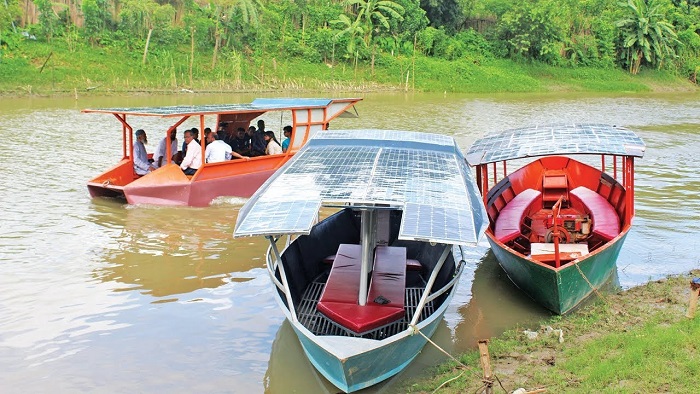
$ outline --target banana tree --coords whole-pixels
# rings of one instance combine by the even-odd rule
[[[620,29],[623,41],[622,48],[630,73],[634,75],[638,73],[643,60],[653,66],[660,68],[666,59],[675,55],[672,44],[678,40],[673,25],[667,21],[660,3],[656,0],[629,0],[619,4],[626,16],[616,22],[616,26]]]

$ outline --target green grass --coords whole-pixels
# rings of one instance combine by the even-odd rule
[[[212,51],[196,51],[190,74],[190,47],[166,48],[151,46],[146,63],[142,63],[143,49],[122,50],[97,47],[56,39],[50,44],[38,41],[23,41],[18,49],[11,51],[4,50],[0,63],[0,94],[47,94],[88,90],[103,93],[107,92],[156,91],[171,92],[186,89],[203,92],[218,91],[335,91],[414,90],[432,92],[488,93],[567,91],[613,92],[638,92],[669,89],[692,90],[695,86],[667,72],[645,71],[639,76],[632,76],[624,71],[588,68],[561,68],[540,64],[521,64],[502,59],[462,59],[454,61],[433,58],[380,55],[376,58],[374,70],[365,62],[357,66],[337,61],[333,64],[311,63],[301,59],[278,59],[271,55],[260,58],[227,51],[218,54],[216,67],[212,67]]]
[[[531,390],[542,388],[555,393],[600,393],[697,392],[697,378],[700,374],[700,314],[691,320],[685,317],[689,293],[688,284],[689,277],[684,276],[647,284],[619,294],[606,296],[607,302],[598,302],[586,308],[565,316],[554,317],[541,323],[564,331],[564,343],[559,343],[557,336],[542,334],[535,340],[528,340],[519,327],[490,340],[489,349],[494,372],[509,392],[521,387]],[[474,392],[483,386],[477,352],[473,351],[459,356],[468,369],[460,368],[453,362],[443,364],[421,377],[407,382],[395,392],[431,392],[448,380],[458,377],[441,388],[440,393]],[[496,385],[496,393],[502,390]]]

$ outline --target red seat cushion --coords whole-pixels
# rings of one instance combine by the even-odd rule
[[[361,258],[361,245],[349,244],[341,244],[336,255],[330,274],[318,304],[325,302],[344,302],[357,304],[360,284]]]
[[[620,221],[619,216],[612,205],[604,197],[592,190],[582,186],[580,186],[570,191],[571,199],[578,199],[589,213],[593,222],[592,227],[593,233],[598,235],[607,240],[610,240],[620,234]]]
[[[324,290],[316,308],[331,320],[356,333],[364,333],[380,327],[402,318],[405,313],[404,306],[406,262],[406,249],[402,247],[395,247],[377,246],[375,254],[375,263],[369,288],[367,303],[363,307],[358,304],[360,279],[361,253],[361,245],[347,245],[343,244],[339,249]]]
[[[510,201],[506,205],[500,212],[496,220],[494,236],[501,242],[505,243],[514,239],[520,235],[520,224],[530,206],[541,196],[541,192],[533,189],[527,189],[517,195]]]

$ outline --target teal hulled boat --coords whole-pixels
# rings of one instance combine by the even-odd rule
[[[475,141],[467,155],[468,164],[477,167],[477,181],[489,219],[489,227],[486,231],[487,238],[500,265],[515,284],[538,303],[558,314],[566,313],[607,282],[616,267],[616,261],[632,222],[634,214],[634,158],[643,156],[645,145],[635,133],[624,128],[598,124],[561,124],[510,130]],[[522,164],[515,172],[507,173],[514,162]]]
[[[454,293],[465,263],[463,247],[476,244],[487,226],[486,215],[468,166],[453,138],[442,135],[381,130],[335,130],[317,134],[281,169],[270,178],[239,212],[234,236],[266,236],[270,242],[266,262],[277,300],[299,339],[307,358],[321,374],[341,390],[351,392],[371,386],[400,372],[415,358],[435,331]],[[321,221],[318,217],[329,214],[335,212]]]

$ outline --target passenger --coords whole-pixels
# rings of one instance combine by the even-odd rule
[[[232,155],[232,150],[230,146],[223,141],[219,139],[218,134],[210,131],[206,136],[206,140],[207,146],[205,152],[205,163],[213,163],[226,161],[231,159]]]
[[[154,170],[155,170],[154,166],[150,163],[148,157],[144,143],[147,144],[147,135],[143,129],[140,129],[135,132],[136,140],[133,147],[133,162],[134,170],[137,175],[145,175]]]
[[[266,131],[264,137],[267,144],[265,152],[267,155],[272,155],[279,154],[283,153],[280,145],[276,139],[273,131]]]
[[[198,134],[199,132],[197,128],[193,128],[189,130],[192,131],[194,138],[195,142],[196,140],[197,145],[200,145],[200,142],[198,138]],[[183,157],[186,156],[187,147],[188,145],[186,141],[183,141],[182,151],[182,155]],[[185,134],[187,131],[186,129]]]
[[[200,168],[202,164],[201,153],[201,149],[200,145],[194,138],[194,132],[191,130],[186,130],[185,133],[185,142],[187,145],[187,152],[180,166],[183,171],[186,175],[194,175],[199,168]]]
[[[234,148],[234,143],[237,133],[233,130],[227,130],[225,123],[221,122],[219,127],[217,131],[219,138],[233,148]]]
[[[204,129],[205,144],[208,144],[209,142],[208,138],[207,138],[210,133],[212,132],[211,128],[208,127]]]
[[[292,132],[292,126],[288,125],[283,128],[283,134],[285,138],[282,143],[281,148],[282,146],[282,152],[287,152],[290,143]]]
[[[263,133],[259,131],[261,129],[257,129],[253,126],[250,126],[248,131],[250,136],[251,142],[251,152],[250,156],[260,156],[265,154],[267,144]],[[264,130],[264,122],[260,121],[259,120],[258,125],[262,124]]]
[[[241,155],[250,155],[250,139],[247,135],[244,128],[238,128],[236,132],[236,136],[231,141],[229,144],[232,148],[232,151],[240,154]]]
[[[165,163],[165,157],[167,153],[167,147],[166,143],[167,137],[164,137],[160,142],[157,147],[153,155],[153,165],[156,169],[162,167]],[[178,156],[178,149],[177,151],[178,142],[176,136],[176,128],[174,128],[170,131],[171,151],[171,160],[176,163]]]

